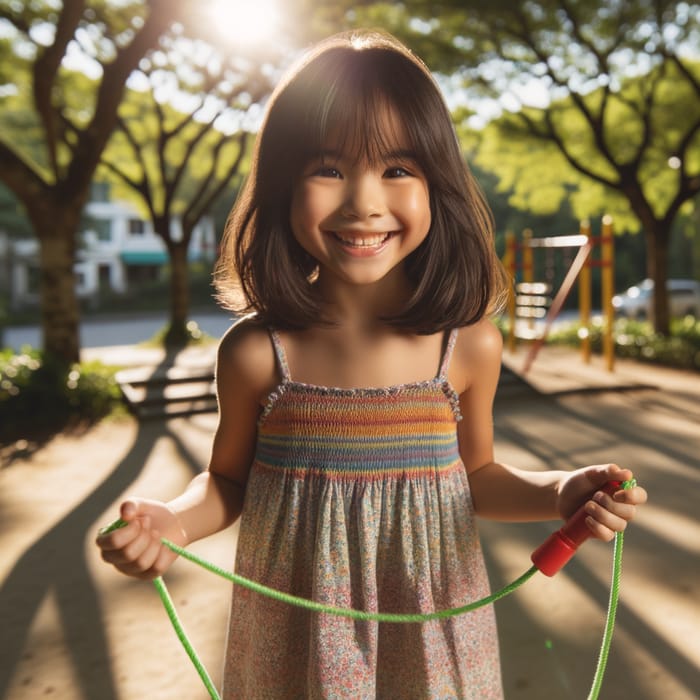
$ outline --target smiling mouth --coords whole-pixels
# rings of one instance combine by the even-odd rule
[[[353,235],[348,233],[338,232],[332,232],[333,237],[341,243],[346,246],[359,249],[363,249],[376,248],[382,245],[394,235],[394,232],[359,235]]]

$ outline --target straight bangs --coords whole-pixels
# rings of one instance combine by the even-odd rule
[[[403,103],[416,101],[419,93],[399,68],[406,67],[401,64],[394,66],[395,56],[383,50],[369,50],[361,52],[351,50],[338,54],[332,82],[325,93],[320,92],[317,100],[312,99],[307,102],[307,109],[298,143],[305,144],[305,151],[299,155],[302,166],[328,153],[340,154],[357,163],[371,167],[378,166],[389,156],[396,153],[408,153],[423,162],[421,144],[410,137],[416,130],[406,123],[404,115],[413,111]],[[388,94],[386,88],[387,81],[392,79],[403,83],[405,90],[403,96]]]
[[[292,189],[307,164],[330,150],[340,153],[359,163],[376,165],[387,155],[400,150],[411,152],[423,170],[430,168],[437,142],[444,140],[434,133],[436,111],[442,123],[450,118],[430,74],[406,51],[398,53],[395,45],[367,48],[344,44],[324,50],[300,70],[273,100],[264,129],[267,133],[261,142],[259,171],[261,191],[277,198],[282,190],[290,200]],[[269,178],[274,167],[278,176]]]
[[[299,109],[290,126],[293,131],[287,134],[289,144],[295,144],[298,150],[289,154],[291,162],[296,163],[295,181],[307,163],[329,151],[338,152],[356,162],[372,166],[379,164],[389,155],[399,152],[410,154],[432,182],[435,169],[435,158],[445,154],[454,135],[451,129],[450,117],[431,75],[419,60],[405,49],[399,52],[396,45],[366,47],[360,42],[357,46],[344,46],[329,50],[308,68],[308,72],[290,97]],[[448,134],[441,126],[448,122]]]

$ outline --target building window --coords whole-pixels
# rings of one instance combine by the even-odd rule
[[[92,182],[90,189],[90,200],[94,202],[108,202],[110,199],[110,184],[105,182]]]
[[[110,291],[111,287],[111,267],[107,264],[100,264],[98,267],[98,284],[100,292]]]
[[[146,233],[145,226],[145,221],[138,219],[129,219],[128,226],[129,234],[135,236],[141,236]]]
[[[96,232],[99,241],[108,242],[112,240],[111,231],[111,221],[106,219],[93,219],[90,223],[91,228]]]
[[[38,294],[40,291],[40,287],[41,271],[39,267],[34,265],[29,265],[27,268],[27,292],[30,294]]]
[[[160,279],[162,267],[155,265],[131,265],[126,268],[127,282],[129,286],[137,286],[154,282]]]

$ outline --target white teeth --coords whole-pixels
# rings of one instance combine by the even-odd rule
[[[351,236],[348,234],[340,233],[336,232],[335,235],[339,240],[346,244],[355,247],[364,248],[374,247],[384,242],[390,234],[383,233],[366,236]]]

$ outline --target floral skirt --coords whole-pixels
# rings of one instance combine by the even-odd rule
[[[432,476],[346,480],[295,470],[273,469],[256,461],[251,470],[241,522],[236,563],[237,573],[271,587],[333,606],[394,613],[430,612],[464,605],[489,594],[489,586],[477,532],[467,478],[461,462]],[[494,611],[491,605],[445,620],[420,623],[375,623],[304,610],[234,586],[224,673],[224,698],[240,700],[325,699],[368,700],[372,698],[406,700],[450,699],[499,700],[503,697]]]

